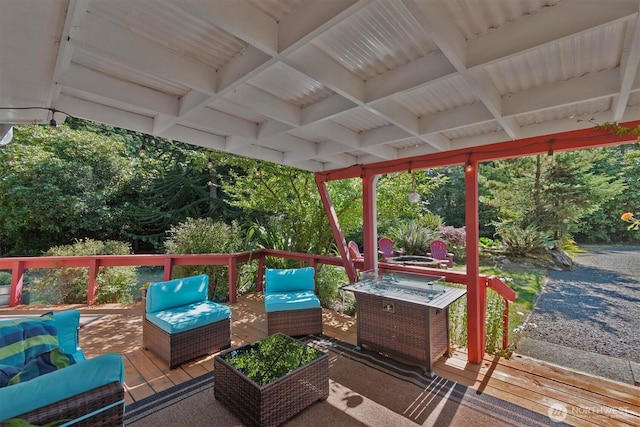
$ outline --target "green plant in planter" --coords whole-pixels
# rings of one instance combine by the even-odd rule
[[[321,356],[323,353],[283,334],[274,334],[264,339],[236,350],[232,350],[222,356],[225,361],[248,378],[257,384],[263,386],[282,377],[298,368],[307,364]]]

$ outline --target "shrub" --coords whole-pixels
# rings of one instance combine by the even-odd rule
[[[439,238],[439,233],[432,229],[427,228],[417,221],[411,220],[398,226],[390,231],[395,246],[402,249],[406,255],[414,255],[425,256],[429,249],[430,242]]]
[[[215,222],[209,218],[203,218],[199,219],[187,218],[185,222],[172,226],[168,233],[169,235],[165,243],[166,253],[183,254],[228,253],[234,253],[242,250],[244,243],[239,226],[234,222],[230,225],[223,222]],[[203,265],[201,266],[176,266],[173,270],[173,278],[186,277],[206,273],[209,277],[209,298],[214,301],[225,302],[229,300],[228,274],[228,266],[216,265]]]
[[[500,354],[508,357],[508,348],[506,352],[502,350],[503,333],[503,316],[504,300],[499,294],[488,288],[487,293],[486,332],[485,351],[490,354]],[[449,319],[450,325],[449,330],[450,342],[454,345],[463,347],[467,347],[468,343],[467,316],[467,300],[466,295],[449,306]]]
[[[12,274],[10,273],[6,271],[0,271],[0,286],[9,286],[11,283]]]
[[[47,270],[43,275],[34,278],[28,285],[28,291],[32,294],[31,299],[42,303],[57,304],[61,303],[65,304],[86,303],[89,279],[88,268],[75,268],[60,268]],[[133,290],[136,284],[137,275],[134,267],[111,267],[107,268],[100,268],[97,278],[98,287],[97,298],[97,303],[127,303],[133,301]],[[84,240],[77,240],[74,244],[51,247],[44,255],[51,256],[121,255],[131,254],[131,249],[128,243],[116,241],[101,241],[90,239]]]
[[[441,239],[447,243],[447,251],[454,253],[454,261],[461,264],[465,262],[466,258],[466,230],[464,227],[458,228],[451,226],[442,226],[439,231],[441,236]]]
[[[343,312],[354,304],[354,299],[349,297],[352,295],[340,291],[340,286],[349,282],[344,268],[330,265],[322,265],[317,269],[316,280],[316,286],[319,298],[322,306],[338,312]]]
[[[555,245],[553,238],[549,233],[539,230],[536,226],[532,225],[522,228],[514,224],[500,224],[496,226],[497,232],[496,234],[499,235],[504,246],[506,254],[515,257],[524,257],[530,255],[541,254],[554,247]]]
[[[431,230],[439,230],[442,225],[442,219],[439,215],[429,212],[428,212],[421,216],[419,220],[419,224],[424,227]]]

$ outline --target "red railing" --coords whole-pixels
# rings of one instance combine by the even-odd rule
[[[0,258],[0,270],[12,270],[12,276],[9,305],[14,306],[19,305],[21,301],[25,270],[42,268],[84,267],[89,269],[87,305],[95,304],[98,290],[97,279],[100,267],[134,266],[163,266],[163,280],[171,280],[173,266],[198,265],[226,265],[229,270],[229,303],[237,302],[237,272],[238,264],[258,260],[258,269],[256,289],[261,292],[266,257],[275,257],[298,261],[313,267],[319,264],[343,266],[343,260],[339,257],[266,249],[227,254],[194,254],[112,255],[78,256],[20,257]],[[503,312],[503,348],[508,348],[508,330],[509,302],[515,301],[515,292],[496,276],[480,275],[480,280],[503,297],[505,304]],[[444,276],[447,282],[467,285],[467,276],[465,272],[385,263],[380,263],[380,267],[389,270],[396,270],[422,274]],[[362,268],[362,262],[355,261],[356,268]]]

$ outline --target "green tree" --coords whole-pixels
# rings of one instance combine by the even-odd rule
[[[230,175],[222,183],[222,187],[231,198],[229,203],[236,207],[256,214],[254,227],[258,232],[255,236],[260,246],[319,254],[328,254],[334,252],[335,246],[332,232],[318,192],[313,173],[279,165],[241,158],[229,159],[233,163]],[[361,190],[355,179],[335,182],[327,182],[333,204],[345,233],[358,226],[361,216]]]
[[[431,196],[434,190],[448,182],[448,177],[430,170],[417,170],[410,173],[397,173],[382,175],[379,180],[377,187],[377,209],[378,231],[379,235],[390,233],[392,229],[405,222],[412,220],[418,221],[430,212]],[[416,203],[411,203],[408,197],[410,192],[415,189],[420,196],[420,200]]]
[[[4,254],[23,255],[40,253],[53,245],[69,243],[76,237],[101,239],[118,235],[121,210],[124,201],[121,196],[124,188],[128,187],[132,172],[124,145],[103,136],[86,131],[76,131],[63,124],[54,129],[42,126],[15,126],[13,142],[0,148],[0,207],[0,252]]]
[[[619,178],[596,172],[594,166],[605,160],[606,155],[601,149],[594,149],[556,154],[551,162],[546,161],[546,156],[535,156],[494,162],[488,175],[492,178],[486,182],[491,195],[484,198],[487,203],[499,209],[501,224],[514,224],[522,229],[532,225],[542,232],[549,232],[557,242],[566,242],[579,228],[581,219],[589,216],[599,209],[602,205],[622,192],[623,183]]]
[[[638,196],[640,192],[640,143],[630,144],[604,148],[605,159],[594,166],[596,170],[609,176],[616,176],[623,182],[623,190],[618,195],[602,204],[599,208],[590,215],[581,219],[576,234],[576,240],[583,242],[626,242],[640,239],[640,233],[627,231],[627,224],[619,220],[623,212],[633,212],[640,213],[640,204]]]
[[[241,231],[235,222],[230,225],[220,222],[215,222],[209,218],[188,218],[183,222],[171,227],[168,238],[165,243],[167,253],[180,254],[232,253],[242,251],[244,243]],[[228,301],[229,296],[228,277],[228,266],[214,265],[203,265],[201,266],[175,266],[174,271],[174,278],[205,274],[209,275],[209,298],[216,301]]]

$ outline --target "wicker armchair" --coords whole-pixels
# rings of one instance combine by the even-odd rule
[[[323,330],[322,319],[322,311],[319,300],[314,293],[315,287],[314,275],[316,270],[312,267],[295,269],[267,269],[265,282],[266,288],[264,296],[268,325],[268,336],[279,332],[291,336],[300,336],[312,334],[321,334]]]
[[[231,311],[229,307],[208,300],[208,275],[200,275],[187,278],[149,284],[145,295],[143,321],[143,347],[154,352],[173,369],[183,362],[230,347],[231,341]]]

